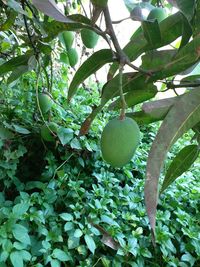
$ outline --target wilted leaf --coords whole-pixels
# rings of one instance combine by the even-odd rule
[[[164,120],[160,128],[151,148],[148,158],[146,174],[145,193],[145,203],[151,227],[154,235],[155,233],[155,220],[157,203],[158,189],[158,182],[160,174],[166,155],[170,148],[176,141],[180,137],[188,130],[198,123],[200,119],[200,91],[198,88],[187,93],[180,97],[179,101],[171,108]],[[155,237],[153,236],[153,242]]]
[[[197,158],[199,154],[199,149],[198,145],[190,145],[185,147],[176,155],[168,169],[164,179],[160,193],[162,193],[170,184],[174,182],[176,178],[177,178],[190,168],[190,167],[194,162]]]

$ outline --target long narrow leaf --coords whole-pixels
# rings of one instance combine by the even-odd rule
[[[152,146],[148,157],[146,174],[145,193],[145,203],[153,235],[153,241],[155,241],[155,231],[156,213],[158,193],[158,183],[160,174],[166,155],[170,148],[176,141],[179,138],[187,131],[195,125],[200,121],[200,89],[198,88],[187,93],[183,95],[180,99],[170,110],[163,122],[154,141]]]
[[[18,67],[20,66],[24,66],[28,65],[29,58],[33,55],[31,54],[27,54],[25,55],[18,56],[14,58],[13,58],[1,65],[0,70],[0,76],[1,76],[10,71],[14,70]]]
[[[84,62],[76,72],[71,83],[69,87],[68,96],[69,101],[76,92],[77,90],[79,85],[92,74],[94,73],[107,63],[115,61],[114,60],[112,51],[109,49],[104,49],[96,52]]]
[[[191,166],[197,158],[199,154],[199,149],[198,145],[190,145],[185,147],[176,155],[168,169],[162,185],[161,192],[159,193],[161,193],[172,183],[181,175],[191,167]]]

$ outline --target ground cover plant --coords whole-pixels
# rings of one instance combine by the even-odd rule
[[[199,87],[199,1],[124,1],[130,12],[131,19],[141,21],[141,26],[130,37],[130,42],[122,49],[116,37],[106,1],[69,2],[56,1],[64,7],[63,14],[54,1],[0,1],[1,6],[0,33],[1,42],[0,59],[0,148],[0,266],[12,266],[16,267],[29,266],[158,266],[200,266],[199,205],[199,114],[200,110]],[[102,132],[106,124],[114,118],[119,118],[123,121],[125,117],[133,118],[140,127],[140,143],[129,163],[119,168],[112,167],[103,160],[100,144]],[[107,63],[111,63],[106,84],[94,83],[96,71]],[[172,88],[178,96],[167,99],[155,100],[157,93],[163,93]],[[108,47],[93,53],[86,51],[94,48],[100,38],[105,38]],[[79,58],[84,52],[91,54],[78,68]],[[104,18],[106,27],[104,32],[98,20],[99,15]],[[141,58],[142,64],[136,67],[132,62],[137,58]],[[132,72],[124,72],[124,65],[132,67]],[[87,15],[86,5],[91,7],[91,16]],[[143,9],[148,10],[149,15],[144,17]],[[178,88],[186,88],[182,96]],[[91,75],[90,81],[84,81]],[[172,11],[175,6],[178,12]]]

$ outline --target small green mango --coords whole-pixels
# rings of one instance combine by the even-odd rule
[[[99,37],[100,36],[93,31],[89,29],[82,29],[81,32],[81,38],[83,42],[83,43],[87,48],[91,48],[90,49],[95,47],[98,41]]]
[[[45,125],[44,125],[40,128],[41,134],[42,139],[48,142],[51,142],[55,140],[51,132],[51,130],[54,134],[55,133],[57,132],[57,128],[58,128],[57,124],[53,122],[52,122],[48,124],[48,127]],[[49,127],[49,129],[47,128]]]
[[[60,55],[60,62],[64,63],[65,64],[69,65],[69,59],[67,53],[63,52],[61,52]]]
[[[157,19],[158,23],[159,23],[167,17],[167,14],[165,9],[161,8],[155,8],[151,10],[147,18],[147,20],[153,20]]]
[[[51,108],[53,104],[51,99],[47,94],[43,93],[39,93],[38,95],[39,105],[41,110],[43,114],[47,113]]]
[[[68,55],[69,62],[71,67],[73,67],[78,63],[79,57],[77,52],[75,48],[71,48],[70,50],[69,48]]]
[[[72,47],[74,40],[74,33],[70,31],[66,31],[64,32],[59,35],[59,38],[62,44],[64,45],[67,50],[68,50]]]
[[[129,118],[119,119],[121,118],[115,118],[107,123],[103,131],[101,137],[101,147],[102,155],[105,161],[113,167],[121,167],[129,163],[132,158],[139,143],[140,139],[140,132],[139,128],[137,124],[133,119]]]

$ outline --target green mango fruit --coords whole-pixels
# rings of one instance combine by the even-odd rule
[[[68,55],[69,62],[71,67],[73,67],[78,63],[79,57],[77,52],[75,48],[71,48],[70,50],[69,48]]]
[[[51,142],[55,140],[51,132],[52,131],[53,133],[57,133],[57,131],[58,127],[56,123],[52,122],[48,124],[48,127],[45,125],[42,126],[40,130],[42,139],[48,142]],[[48,128],[49,126],[49,130]]]
[[[140,131],[138,126],[136,122],[132,119],[127,117],[123,119],[115,118],[108,122],[103,131],[101,137],[101,148],[103,159],[113,167],[121,167],[129,163],[132,158],[139,143],[140,139]]]
[[[147,18],[147,20],[153,20],[157,19],[158,20],[158,24],[159,23],[167,17],[167,14],[165,9],[161,8],[155,8],[151,10]]]
[[[13,136],[13,133],[3,126],[0,126],[0,140],[7,140],[13,138],[14,134]]]
[[[62,44],[64,45],[67,50],[68,50],[72,47],[74,40],[74,33],[70,31],[66,31],[64,32],[59,35],[59,38]]]
[[[106,6],[108,2],[108,0],[91,0],[92,4],[99,7],[103,8],[106,7]]]
[[[63,52],[61,52],[60,55],[60,62],[64,63],[65,64],[69,65],[69,59],[67,53]]]
[[[81,32],[81,38],[83,42],[84,45],[88,48],[94,48],[96,45],[98,41],[99,37],[100,36],[93,31],[89,29],[82,29]]]
[[[39,93],[38,95],[39,105],[41,110],[43,114],[47,113],[51,108],[53,104],[51,99],[47,94],[43,93]]]

